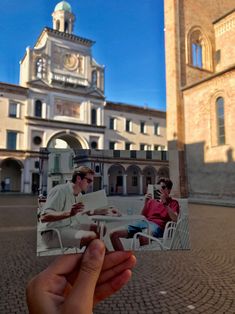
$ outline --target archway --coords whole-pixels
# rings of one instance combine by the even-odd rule
[[[161,166],[158,170],[157,175],[158,178],[157,179],[164,177],[165,178],[169,178],[169,168],[164,166],[162,168]]]
[[[124,187],[124,182],[123,178],[125,173],[125,169],[121,165],[117,164],[111,166],[108,171],[109,179],[109,185],[108,190],[110,195],[122,195],[124,191],[123,189]]]
[[[1,163],[1,181],[5,181],[5,191],[18,192],[22,191],[21,190],[21,177],[22,171],[20,170],[24,168],[24,167],[22,162],[18,160],[11,158],[6,158],[8,159],[4,159]]]
[[[77,134],[70,132],[59,132],[61,133],[56,133],[56,134],[52,136],[48,142],[47,147],[48,149],[52,148],[53,149],[69,149],[69,148],[73,150],[80,149],[87,149],[89,148],[87,143],[84,139],[80,138]]]

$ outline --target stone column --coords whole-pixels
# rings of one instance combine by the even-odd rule
[[[139,177],[140,185],[140,193],[138,194],[143,195],[143,176],[141,173]]]
[[[21,191],[22,193],[25,192],[24,181],[25,174],[24,173],[24,168],[19,169],[21,170]]]
[[[125,174],[123,174],[123,195],[127,195],[127,175]]]

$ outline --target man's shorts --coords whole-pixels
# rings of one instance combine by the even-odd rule
[[[128,226],[128,237],[132,238],[137,232],[141,232],[149,227],[151,235],[157,238],[159,238],[163,237],[164,230],[163,230],[156,224],[152,222],[147,222],[143,220],[144,221],[137,221],[136,223],[129,225]]]

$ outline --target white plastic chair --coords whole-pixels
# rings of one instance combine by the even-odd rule
[[[45,226],[44,227],[42,223],[38,223],[41,225],[39,227],[38,225],[38,230],[37,234],[38,238],[37,240],[40,244],[37,248],[37,255],[40,256],[45,255],[49,255],[56,254],[57,251],[59,255],[60,254],[64,254],[64,253],[66,250],[63,245],[59,229]],[[44,242],[42,238],[42,233],[45,232],[51,232],[49,231],[53,231],[57,234],[59,243],[59,248],[49,248]]]
[[[178,219],[177,223],[172,222],[168,222],[165,228],[163,238],[160,239],[147,234],[142,232],[136,233],[133,238],[132,247],[133,250],[154,250],[158,249],[163,250],[177,250],[181,249],[182,250],[189,249],[189,238],[188,217],[184,215]],[[139,247],[139,243],[138,238],[139,236],[149,239],[150,244]]]

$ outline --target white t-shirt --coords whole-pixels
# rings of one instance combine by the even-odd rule
[[[70,181],[65,184],[58,185],[51,189],[48,195],[47,200],[43,207],[42,214],[46,214],[53,213],[53,211],[60,212],[69,212],[74,204],[79,202],[79,198],[80,198],[82,194],[74,195],[73,189],[73,185]],[[48,222],[47,225],[49,227],[63,227],[71,225],[75,226],[81,223],[91,223],[91,221],[87,215],[76,214],[78,215],[60,220],[53,222]],[[77,217],[75,216],[79,216],[79,220]]]

